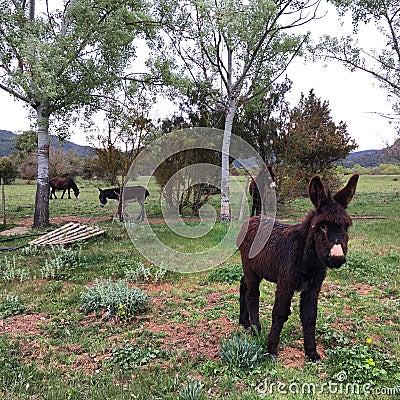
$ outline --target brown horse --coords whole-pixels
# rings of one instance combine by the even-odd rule
[[[70,194],[70,190],[72,189],[76,198],[78,198],[80,192],[77,186],[73,180],[74,179],[68,178],[61,178],[58,177],[50,179],[50,199],[52,199],[54,194],[54,198],[57,199],[57,197],[55,191],[58,190],[63,190],[63,192],[61,198],[62,198],[62,200],[67,189],[68,191],[68,199],[71,199]]]
[[[260,215],[262,211],[263,201],[265,192],[265,188],[268,183],[269,188],[272,189],[276,187],[275,182],[275,174],[273,170],[271,165],[267,165],[267,169],[262,169],[258,176],[250,182],[249,188],[249,192],[252,198],[252,205],[251,216]]]
[[[352,221],[346,210],[355,193],[359,175],[355,174],[350,179],[345,187],[332,196],[318,176],[312,177],[308,189],[310,198],[315,208],[301,223],[294,225],[286,225],[269,220],[264,216],[253,217],[244,223],[238,237],[237,244],[240,249],[244,276],[242,278],[240,288],[240,312],[239,323],[246,328],[261,330],[259,318],[259,285],[262,279],[276,283],[275,301],[272,313],[272,324],[267,342],[268,351],[271,359],[276,360],[280,334],[284,323],[289,318],[292,297],[295,291],[300,291],[300,315],[303,328],[305,354],[311,361],[319,361],[320,357],[316,349],[315,332],[317,313],[317,303],[322,283],[326,276],[327,268],[339,268],[345,261],[348,245],[348,229]],[[260,233],[266,235],[268,223],[272,230],[270,235],[261,245],[257,243]],[[259,251],[253,251],[258,245]]]

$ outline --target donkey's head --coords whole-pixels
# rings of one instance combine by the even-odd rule
[[[99,188],[98,187],[99,193],[99,198],[100,206],[103,207],[107,204],[107,196],[105,192],[105,190],[103,190]]]
[[[308,189],[310,198],[315,207],[315,211],[311,215],[311,226],[307,241],[307,248],[314,246],[315,251],[321,263],[327,267],[332,268],[338,268],[346,261],[346,257],[348,242],[348,228],[352,225],[352,221],[346,210],[347,206],[354,196],[359,176],[355,174],[349,180],[345,187],[340,190],[333,196],[326,189],[319,176],[316,176],[311,179]]]

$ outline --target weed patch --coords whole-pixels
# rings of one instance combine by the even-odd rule
[[[112,363],[116,365],[123,371],[128,371],[147,364],[158,359],[164,358],[166,357],[166,353],[160,349],[155,348],[151,347],[141,347],[137,344],[133,344],[126,342],[121,346],[117,346],[112,349]]]

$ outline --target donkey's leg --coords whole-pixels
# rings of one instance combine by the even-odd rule
[[[66,191],[66,189],[63,189],[63,192],[61,198],[62,200]]]
[[[300,315],[303,328],[304,344],[305,355],[312,361],[319,361],[321,358],[317,352],[316,347],[315,334],[317,314],[317,305],[320,288],[314,288],[306,292],[302,292],[300,296]]]
[[[255,215],[256,215],[256,208],[255,199],[253,196],[252,200],[252,204],[251,217]]]
[[[268,352],[270,356],[271,360],[276,360],[278,351],[278,347],[280,335],[284,324],[287,320],[291,312],[290,310],[291,302],[294,292],[294,290],[286,284],[277,285],[275,297],[275,302],[273,307],[272,316],[272,325],[268,336],[267,343]]]
[[[246,284],[247,288],[246,297],[246,303],[249,315],[251,327],[253,332],[253,326],[256,326],[258,334],[261,332],[261,327],[259,319],[259,300],[260,294],[259,287],[261,280],[256,274],[251,271],[246,274]]]
[[[251,326],[248,308],[247,307],[246,297],[247,289],[246,281],[244,276],[242,276],[240,286],[240,307],[239,324],[243,325],[245,329],[247,329]]]
[[[70,194],[70,188],[68,188],[68,199],[71,199]]]
[[[141,210],[137,218],[137,220],[143,221],[144,219],[144,209],[145,211],[144,205],[144,201],[142,201],[138,200],[139,204],[141,208]]]

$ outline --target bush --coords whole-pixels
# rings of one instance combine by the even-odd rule
[[[126,321],[141,312],[147,307],[147,296],[145,292],[135,287],[129,287],[125,281],[118,281],[117,283],[113,283],[109,280],[104,282],[97,279],[95,285],[91,287],[86,287],[84,292],[81,293],[81,307],[83,312],[87,313],[104,309],[107,317],[111,317],[116,316]]]
[[[245,338],[239,338],[238,336],[234,336],[232,340],[227,340],[222,342],[220,354],[223,363],[227,365],[232,368],[250,369],[254,369],[258,364],[260,364],[264,356],[264,349],[260,346],[258,344],[252,343]]]

